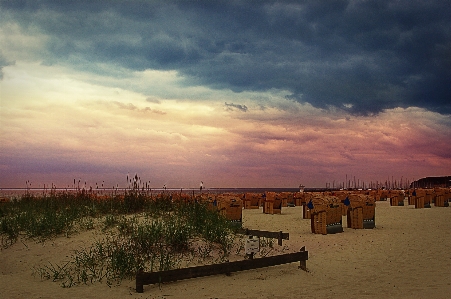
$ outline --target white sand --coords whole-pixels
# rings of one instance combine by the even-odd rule
[[[0,298],[206,298],[412,298],[449,298],[451,293],[451,208],[416,209],[412,206],[390,207],[388,202],[377,202],[376,213],[376,228],[371,230],[357,230],[345,228],[343,233],[331,235],[315,235],[310,232],[310,221],[302,219],[302,207],[284,208],[281,215],[265,215],[261,210],[243,210],[243,226],[252,229],[289,232],[290,238],[279,250],[287,253],[297,251],[304,245],[309,252],[308,272],[298,269],[298,263],[289,264],[260,269],[234,273],[230,276],[220,275],[155,285],[144,286],[144,294],[135,293],[135,280],[122,281],[121,285],[109,287],[104,283],[63,288],[58,283],[32,276],[32,267],[50,262],[57,264],[69,258],[73,250],[89,245],[95,238],[94,232],[85,232],[68,238],[60,237],[42,244],[29,240],[19,241],[9,248],[0,251]]]

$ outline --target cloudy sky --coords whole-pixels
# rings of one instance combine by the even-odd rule
[[[72,1],[0,0],[0,187],[25,187],[27,180],[35,187],[53,183],[61,187],[73,185],[74,178],[91,185],[102,182],[107,186],[126,186],[126,176],[137,174],[153,187],[198,187],[201,179],[206,187],[296,187],[301,183],[309,187],[323,187],[328,183],[337,185],[354,176],[361,181],[412,180],[427,176],[451,175],[451,2],[447,0],[351,1],[145,1]]]

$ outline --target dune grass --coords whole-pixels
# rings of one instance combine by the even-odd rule
[[[33,274],[42,278],[61,282],[61,286],[68,287],[81,283],[105,282],[109,284],[133,277],[138,269],[143,268],[147,271],[160,271],[180,267],[183,261],[189,261],[195,258],[206,259],[214,248],[219,248],[221,260],[225,260],[230,253],[235,238],[232,224],[216,211],[211,209],[204,203],[195,201],[183,202],[173,202],[168,194],[153,198],[136,190],[131,190],[120,196],[113,195],[100,198],[84,192],[71,193],[65,192],[58,193],[53,192],[48,196],[35,196],[27,195],[0,206],[0,224],[1,246],[6,249],[17,241],[19,237],[42,241],[60,236],[69,236],[78,232],[96,228],[103,232],[103,236],[88,247],[74,251],[68,260],[57,264],[48,264],[34,267]]]

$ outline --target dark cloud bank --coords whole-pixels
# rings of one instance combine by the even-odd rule
[[[372,115],[389,108],[417,106],[444,114],[451,114],[451,2],[446,0],[426,1],[315,1],[79,1],[0,1],[3,12],[25,29],[37,30],[49,36],[44,64],[69,63],[88,70],[95,70],[98,63],[107,63],[135,70],[153,69],[176,70],[185,77],[187,85],[205,85],[219,89],[228,88],[234,91],[279,89],[287,90],[291,99],[323,108],[334,107],[357,114]]]

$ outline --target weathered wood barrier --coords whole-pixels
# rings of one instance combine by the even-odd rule
[[[278,245],[282,247],[282,240],[289,240],[289,233],[283,233],[282,231],[278,232],[263,231],[257,230],[243,229],[241,229],[237,231],[237,233],[247,235],[261,237],[278,239]]]
[[[228,274],[235,272],[261,268],[300,261],[299,269],[306,270],[306,260],[308,260],[308,251],[306,251],[304,246],[299,252],[261,258],[217,264],[193,267],[156,272],[144,272],[141,268],[136,275],[136,292],[143,293],[145,285],[167,282],[193,278],[222,274]]]

